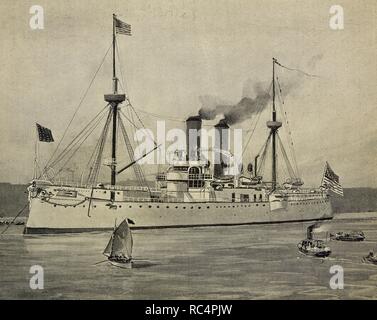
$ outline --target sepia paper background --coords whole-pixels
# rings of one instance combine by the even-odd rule
[[[112,13],[117,13],[120,19],[132,25],[133,36],[119,38],[119,46],[129,94],[136,109],[180,119],[196,114],[201,105],[199,97],[209,95],[236,103],[241,97],[245,84],[257,82],[268,83],[271,79],[271,58],[276,57],[283,65],[304,70],[320,77],[303,78],[288,72],[281,73],[281,79],[293,82],[294,88],[285,100],[298,162],[304,181],[309,185],[318,185],[324,162],[329,161],[340,176],[345,187],[377,187],[376,166],[377,137],[376,114],[377,92],[376,29],[377,3],[373,0],[353,1],[338,1],[250,0],[226,1],[222,0],[96,1],[92,0],[38,1],[3,0],[0,4],[2,18],[0,60],[1,66],[0,89],[1,110],[0,135],[1,160],[0,181],[25,184],[31,178],[33,168],[35,125],[37,121],[53,130],[56,140],[60,138],[96,69],[111,41]],[[107,60],[90,92],[84,108],[77,115],[73,127],[90,118],[104,105],[103,94],[111,90],[111,59]],[[45,25],[43,30],[32,30],[29,25],[30,17],[29,8],[36,3],[44,8]],[[330,8],[335,3],[344,8],[344,30],[332,30],[329,26]],[[154,129],[156,119],[144,116],[145,125]],[[258,151],[265,136],[261,136],[254,141]],[[50,153],[53,146],[43,145],[45,151]],[[166,125],[183,127],[183,123],[173,123]],[[249,128],[246,121],[240,127]]]

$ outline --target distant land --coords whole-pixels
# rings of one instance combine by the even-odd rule
[[[377,212],[377,188],[344,188],[344,198],[338,197],[333,197],[332,201],[333,207],[335,213],[360,212]],[[0,217],[11,217],[17,214],[27,202],[27,185],[23,185],[6,183],[0,183]],[[21,216],[28,216],[28,210],[25,210]],[[135,184],[134,181],[128,181],[123,183]]]

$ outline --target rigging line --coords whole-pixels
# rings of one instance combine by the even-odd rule
[[[257,168],[257,175],[261,175],[264,169],[264,165],[266,157],[267,149],[267,147],[269,143],[272,136],[272,133],[270,132],[268,137],[264,145],[263,145],[261,150],[258,154],[258,155],[262,152],[261,156],[259,157],[261,158],[259,168]],[[263,153],[262,151],[263,149]]]
[[[149,139],[153,142],[156,147],[157,145],[157,144],[153,138],[151,136],[149,132],[149,130],[147,130],[143,125],[143,128],[141,128],[137,127],[135,123],[124,114],[122,110],[120,110],[120,112],[131,125],[138,130],[140,130],[144,129],[146,132]],[[130,112],[131,117],[133,118],[133,114]],[[135,114],[137,115],[136,112]]]
[[[67,164],[73,157],[75,155],[82,145],[91,134],[96,128],[100,122],[103,118],[102,116],[101,120],[100,118],[97,123],[92,127],[90,131],[88,131],[86,136],[79,144],[76,148],[71,154],[65,162],[60,168],[58,172],[53,175],[53,179],[65,169]],[[61,160],[64,159],[63,157]],[[73,149],[72,147],[71,151]],[[65,154],[68,155],[68,154],[69,153]]]
[[[116,41],[116,49],[118,60],[118,62],[120,67],[121,81],[122,79],[121,83],[123,90],[126,95],[127,100],[128,100],[127,91],[127,85],[125,81],[125,79],[123,75],[123,66],[120,57],[120,50],[118,46],[118,44]]]
[[[138,163],[135,164],[139,166],[141,173],[141,174],[144,180],[144,184],[148,187],[149,194],[150,192],[149,186],[148,184],[145,177],[145,173],[141,167]],[[133,110],[128,109],[128,112],[131,119],[134,123],[134,115],[132,111]],[[133,133],[133,136],[135,136],[136,131],[134,127],[131,128],[131,129]],[[158,172],[160,172],[160,165],[158,162],[157,171]],[[154,140],[149,136],[149,137],[154,143]],[[159,152],[159,150],[156,151]]]
[[[279,100],[281,100],[281,103],[284,104],[284,99],[282,95],[282,91],[278,77],[276,77],[277,82],[279,90],[278,93]]]
[[[111,108],[108,114],[108,116],[104,127],[102,133],[99,147],[98,151],[94,160],[93,166],[94,170],[92,170],[91,174],[93,175],[89,176],[88,177],[88,182],[95,184],[97,181],[100,170],[100,166],[102,161],[103,154],[103,150],[105,145],[107,136],[108,136],[108,132],[113,114],[113,109]]]
[[[28,207],[29,203],[26,203],[24,206],[16,215],[3,231],[2,230],[1,235],[5,233],[7,231],[11,224],[13,224],[20,214]]]
[[[111,121],[111,118],[113,114],[112,109],[111,112],[110,112],[104,128],[104,133],[100,142],[100,144],[99,149],[93,164],[94,169],[90,178],[91,180],[89,181],[93,184],[96,184],[100,170],[103,156],[103,152],[110,125]]]
[[[85,172],[85,168],[89,168],[88,178],[86,179],[87,185],[89,182],[89,177],[91,176],[94,166],[94,160],[97,156],[101,141],[102,141],[102,137],[103,133],[102,131],[101,135],[98,140],[97,144],[96,144],[91,156],[90,157],[84,170]],[[111,108],[110,110],[112,110]]]
[[[130,162],[132,162],[136,160],[135,158],[134,151],[131,144],[125,127],[123,121],[121,117],[121,115],[119,115],[119,121],[124,140],[128,154],[129,154]],[[140,184],[147,187],[148,188],[148,192],[150,193],[150,189],[146,181],[144,173],[140,165],[136,162],[133,166],[133,168],[136,178]]]
[[[114,109],[110,108],[108,113],[108,117],[106,121],[105,125],[103,129],[93,152],[87,164],[87,167],[89,167],[89,173],[87,179],[87,183],[88,183],[93,179],[91,179],[93,172],[93,171],[95,168],[96,163],[96,159],[98,158],[99,153],[101,149],[101,144],[102,144],[105,137],[104,136],[106,128],[108,125],[109,117],[111,117],[112,111]]]
[[[135,129],[139,130],[142,128],[137,127],[134,123],[134,122],[129,119],[123,112],[120,108],[119,110],[120,112],[125,118]]]
[[[262,107],[263,106],[259,105],[259,110],[257,112],[257,118],[254,127],[251,131],[250,137],[245,145],[244,149],[242,153],[242,157],[243,156],[248,146],[255,131],[258,123],[261,116],[262,111]],[[272,85],[272,80],[268,88],[267,92],[269,93],[271,91]]]
[[[90,83],[81,99],[78,105],[63,134],[55,150],[50,158],[46,163],[46,167],[49,166],[50,162],[56,153],[64,138],[77,113],[80,108],[90,89],[98,73],[102,66],[109,51],[112,46],[112,43],[111,43],[104,56],[102,59],[100,64],[98,68],[94,74],[90,82]]]
[[[102,119],[106,113],[107,112],[104,112],[107,106],[106,106],[91,120],[89,122],[74,138],[65,148],[59,155],[52,163],[50,163],[49,167],[53,166],[66,156],[66,153],[69,153],[82,137],[83,134],[86,134],[86,130],[98,119],[96,118],[100,118]]]
[[[246,143],[244,149],[242,153],[242,157],[246,151],[248,146],[255,131],[261,115],[261,112],[259,112],[257,116],[257,118],[254,126]]]
[[[292,138],[290,126],[288,120],[287,114],[285,110],[284,109],[284,100],[282,94],[282,92],[279,80],[277,77],[277,82],[279,87],[278,98],[280,103],[279,107],[282,114],[288,130],[286,132],[289,142],[289,148],[292,154],[293,159],[296,170],[296,172],[299,176],[299,172],[296,159],[295,151],[293,145],[293,138]]]
[[[185,121],[185,120],[177,118],[166,116],[160,115],[162,114],[157,114],[141,110],[137,108],[138,112],[151,116],[157,118],[171,121],[175,122],[179,122],[184,123]]]
[[[144,129],[146,129],[144,124],[142,120],[140,118],[138,114],[132,105],[130,101],[131,100],[128,100],[129,104],[127,104],[131,107],[140,123]],[[147,130],[147,133],[155,145],[156,147],[157,145],[157,143],[151,136],[149,132],[149,130]]]
[[[286,164],[289,176],[292,178],[297,178],[295,174],[292,166],[290,162],[284,147],[279,134],[277,134],[278,139],[279,143],[279,146]]]
[[[277,61],[275,61],[275,63],[282,67],[283,68],[284,68],[290,71],[295,71],[299,73],[303,74],[310,77],[315,77],[320,78],[320,76],[314,74],[310,74],[306,72],[296,68],[290,68],[285,66],[281,64]]]
[[[81,141],[77,148],[73,152],[71,155],[63,165],[59,171],[54,175],[54,177],[58,175],[65,167],[66,165],[72,158],[80,148],[82,145],[96,128],[101,121],[104,117],[103,115],[95,124],[90,130],[87,134],[85,138]]]
[[[96,121],[100,118],[102,119],[106,112],[103,112],[107,109],[108,103],[104,108],[97,113],[95,117],[88,122],[85,126],[73,139],[64,149],[57,157],[57,158],[48,165],[48,167],[51,167],[57,164],[61,159],[65,157],[65,153],[67,153],[71,151],[71,150],[77,143],[81,137],[81,135],[86,134],[85,131]],[[47,168],[47,164],[46,167],[44,168]]]
[[[133,113],[130,109],[126,110],[128,111],[128,115],[132,122],[134,123],[135,121],[134,122],[134,117]],[[136,132],[135,127],[131,126],[132,135],[133,135],[134,137]]]
[[[293,160],[297,176],[300,177],[300,174],[298,166],[297,161],[295,150],[293,146],[293,139],[291,133],[290,125],[289,124],[287,115],[283,105],[283,103],[281,103],[278,105],[285,121],[288,130],[286,132],[287,137],[288,135],[289,148],[292,155]],[[279,100],[282,99],[281,92],[277,94],[279,95],[278,96]]]

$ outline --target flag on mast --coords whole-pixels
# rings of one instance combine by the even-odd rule
[[[335,174],[335,173],[331,168],[327,162],[326,162],[324,174],[321,186],[327,189],[332,191],[337,194],[343,196],[343,189],[340,183],[339,182],[339,176]]]
[[[114,16],[115,22],[115,30],[117,34],[121,34],[131,36],[131,25],[128,24],[120,20],[115,17]]]
[[[39,141],[44,142],[54,142],[53,136],[51,130],[47,128],[40,125],[41,124],[36,123],[38,135]]]

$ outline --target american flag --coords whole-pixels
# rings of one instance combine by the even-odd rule
[[[131,36],[131,25],[128,24],[114,17],[115,23],[115,30],[117,34],[122,34],[126,35]]]
[[[54,142],[54,141],[51,130],[47,128],[40,125],[41,124],[36,123],[39,140],[39,141],[44,142]]]
[[[343,196],[343,189],[339,182],[339,176],[335,174],[335,173],[331,168],[327,162],[326,163],[323,179],[322,182],[322,187],[332,191],[337,194]]]

